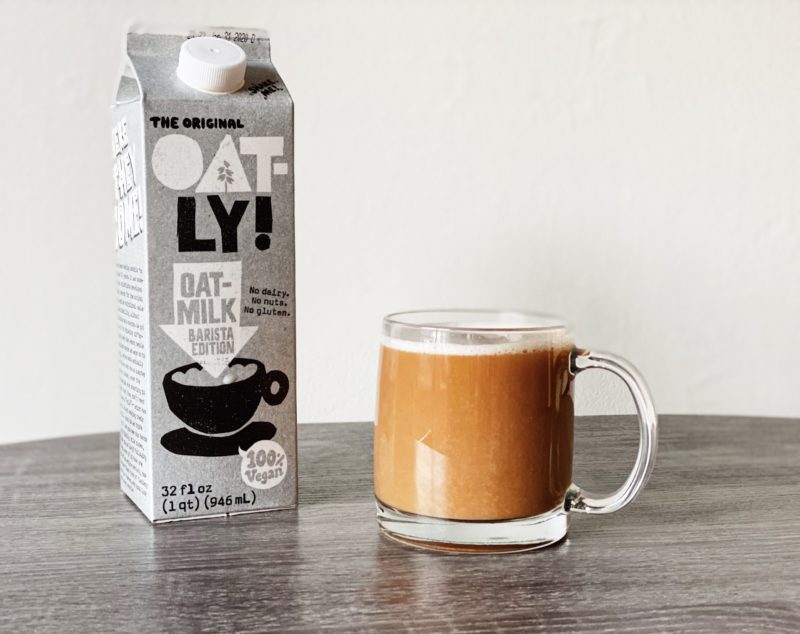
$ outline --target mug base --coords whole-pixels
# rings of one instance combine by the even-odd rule
[[[451,520],[418,515],[397,510],[376,499],[377,519],[382,533],[393,540],[418,548],[447,552],[488,554],[520,552],[542,548],[555,544],[566,536],[568,525],[568,513],[560,506],[549,512],[528,518],[508,520],[487,520],[473,521]]]

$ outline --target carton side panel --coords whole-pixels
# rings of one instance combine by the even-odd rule
[[[149,331],[147,263],[146,199],[143,154],[142,117],[141,102],[135,101],[112,108],[112,137],[114,152],[114,178],[117,263],[117,304],[120,426],[120,483],[122,491],[151,519],[153,518],[152,469],[152,427],[149,382]]]

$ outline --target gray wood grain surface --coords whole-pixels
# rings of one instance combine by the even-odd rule
[[[514,630],[558,632],[641,631],[689,632],[800,631],[800,420],[667,416],[661,418],[660,453],[650,485],[632,507],[609,516],[574,516],[567,540],[549,549],[513,555],[450,555],[418,551],[386,540],[377,533],[371,497],[371,424],[305,425],[300,428],[301,472],[299,510],[152,526],[118,490],[117,435],[109,434],[0,446],[0,631],[278,631],[334,629],[346,631],[408,630],[433,632]],[[601,490],[618,486],[633,461],[637,424],[627,416],[578,419],[575,478],[582,487]]]

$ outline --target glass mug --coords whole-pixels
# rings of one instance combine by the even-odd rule
[[[619,357],[576,348],[567,324],[558,318],[529,312],[478,310],[448,310],[396,313],[383,320],[376,423],[374,433],[374,479],[379,528],[390,537],[418,546],[442,550],[477,552],[510,552],[540,548],[560,541],[567,533],[569,512],[612,513],[631,503],[643,488],[653,468],[657,444],[657,418],[647,386],[635,368]],[[640,438],[636,463],[624,484],[611,495],[596,497],[572,484],[574,377],[590,367],[606,370],[620,377],[631,392],[638,413]]]

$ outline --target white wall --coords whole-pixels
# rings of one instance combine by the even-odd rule
[[[800,416],[800,392],[793,351],[800,347],[800,3],[770,1],[624,2],[619,0],[568,2],[426,0],[310,2],[44,2],[3,3],[0,48],[3,64],[0,241],[2,362],[0,366],[0,442],[116,429],[115,329],[109,107],[125,21],[135,19],[262,26],[272,32],[274,58],[296,101],[299,381],[301,421],[363,420],[372,418],[379,320],[383,313],[412,307],[509,306],[537,308],[569,316],[583,344],[617,351],[634,360],[649,379],[660,411]],[[581,411],[630,411],[618,385],[606,399],[590,394],[599,381],[581,379]]]

